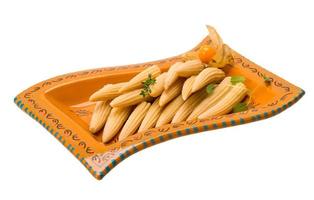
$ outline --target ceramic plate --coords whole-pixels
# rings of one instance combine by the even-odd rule
[[[14,101],[18,107],[39,123],[68,149],[88,170],[96,179],[101,179],[120,162],[136,152],[159,143],[175,138],[200,132],[244,124],[268,118],[280,113],[298,101],[304,94],[303,90],[272,73],[255,64],[239,54],[235,51],[232,51],[235,61],[235,65],[227,71],[227,75],[241,75],[246,77],[246,86],[251,89],[255,87],[255,91],[252,97],[253,101],[253,106],[247,111],[215,117],[204,120],[195,120],[174,124],[170,124],[138,133],[128,137],[120,142],[114,139],[108,144],[102,144],[100,135],[95,136],[89,132],[88,127],[92,112],[95,104],[88,101],[90,95],[107,83],[114,83],[127,81],[145,68],[154,64],[158,64],[163,71],[166,71],[170,65],[182,59],[181,54],[175,57],[147,63],[123,66],[101,68],[67,74],[55,77],[41,82],[25,90],[15,97]],[[207,43],[209,39],[207,36],[200,44],[190,51],[196,51],[203,44]],[[271,84],[267,86],[264,82],[264,75],[270,78]]]

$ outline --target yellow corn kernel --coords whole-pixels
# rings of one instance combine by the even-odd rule
[[[174,116],[171,123],[176,123],[180,122],[185,121],[190,114],[191,114],[194,109],[207,95],[206,91],[198,91],[198,92],[189,97],[177,111]]]
[[[130,115],[128,119],[122,129],[119,135],[119,141],[120,141],[131,135],[135,133],[139,127],[149,108],[151,104],[146,102],[142,102],[142,103],[137,105],[137,106]]]
[[[161,94],[164,90],[164,86],[165,78],[167,77],[167,73],[165,72],[161,74],[156,78],[156,83],[150,86],[151,92],[150,91],[150,96],[155,97],[157,97],[161,95]]]
[[[203,64],[199,59],[197,59],[193,60],[187,61],[178,67],[177,70],[176,70],[179,77],[183,77],[187,78],[193,75],[197,75],[198,74],[204,69],[204,65]]]
[[[183,85],[182,90],[182,97],[185,101],[192,93],[192,87],[195,80],[196,76],[191,76],[190,78],[186,79]]]
[[[125,122],[128,118],[132,110],[132,108],[131,107],[127,107],[125,108],[113,108],[110,113],[109,115],[103,131],[102,140],[105,143],[110,141],[119,131],[122,127]]]
[[[104,100],[112,99],[120,95],[121,93],[119,91],[121,88],[125,83],[123,82],[124,83],[108,84],[107,84],[102,88],[91,95],[89,99],[91,101],[106,101]]]
[[[220,69],[216,68],[206,68],[197,75],[193,84],[192,89],[192,93],[196,92],[197,91],[211,83],[218,82],[224,78],[225,77],[225,73]]]
[[[170,123],[171,121],[175,115],[177,111],[184,102],[181,95],[180,95],[172,101],[165,107],[160,116],[156,124],[156,127],[158,127],[162,125]]]
[[[155,126],[160,115],[163,107],[159,106],[159,99],[158,97],[150,107],[145,116],[140,126],[138,132],[142,131],[155,127]]]
[[[95,133],[102,129],[108,117],[111,110],[111,108],[108,101],[97,101],[91,119],[89,127],[90,132]]]
[[[141,94],[140,96],[141,90],[142,89],[136,89],[138,90],[131,91],[123,94],[115,98],[111,101],[110,106],[114,107],[118,107],[120,108],[138,104],[144,101],[149,99],[150,98],[148,95],[144,97]]]
[[[166,90],[164,90],[160,97],[159,104],[160,106],[164,106],[165,105],[180,94],[181,92],[182,87],[184,82],[184,79],[180,78],[182,79],[178,79],[176,82],[171,85],[171,87]]]
[[[140,88],[142,86],[142,82],[143,82],[147,79],[150,74],[152,78],[156,78],[161,72],[160,68],[156,65],[154,65],[148,68],[147,68],[138,74],[129,81],[125,83],[125,84],[119,91],[122,93],[128,91],[129,91]]]
[[[197,105],[193,111],[187,119],[188,120],[196,119],[198,116],[204,112],[212,107],[224,97],[232,87],[231,81],[231,77],[226,77],[213,91],[212,93],[207,95],[207,96],[202,102]]]
[[[178,79],[178,75],[177,74],[176,69],[182,65],[184,63],[180,62],[177,62],[173,64],[169,69],[167,73],[167,75],[165,79],[164,86],[165,90],[166,90]]]
[[[236,85],[232,86],[232,89],[225,95],[223,99],[222,99],[216,104],[212,107],[200,115],[198,118],[201,119],[207,118],[213,116],[220,116],[229,113],[235,105],[242,101],[243,99],[246,95],[248,91],[248,90],[244,84],[242,83],[237,83]]]

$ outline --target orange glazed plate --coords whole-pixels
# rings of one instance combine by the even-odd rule
[[[115,83],[127,81],[145,68],[157,63],[162,70],[166,72],[170,65],[183,59],[182,55],[157,61],[139,64],[115,67],[111,67],[101,68],[61,75],[39,83],[22,92],[13,99],[17,106],[38,122],[46,129],[68,149],[88,170],[95,178],[101,179],[120,162],[135,153],[146,148],[165,141],[190,134],[252,122],[271,117],[283,111],[295,103],[304,95],[304,91],[298,87],[288,82],[250,61],[236,52],[232,51],[234,57],[235,65],[227,70],[227,75],[240,75],[246,78],[246,85],[250,90],[254,89],[252,96],[253,107],[246,111],[210,118],[203,120],[196,120],[164,125],[160,127],[137,133],[121,141],[114,139],[108,144],[101,143],[101,134],[95,135],[89,132],[89,123],[95,104],[88,101],[90,95],[102,87],[105,83]],[[201,45],[208,43],[209,39],[207,36],[202,42],[189,52],[198,50]],[[271,82],[268,86],[263,80],[265,76],[269,78]]]

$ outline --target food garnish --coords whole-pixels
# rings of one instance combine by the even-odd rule
[[[233,107],[233,110],[232,108],[233,113],[242,112],[248,110],[248,104],[246,102],[242,102],[237,104]]]
[[[150,86],[155,84],[156,83],[156,79],[151,77],[153,76],[150,74],[148,74],[148,78],[144,81],[142,82],[143,88],[140,93],[140,96],[141,94],[144,98],[145,97],[151,93],[151,89]]]
[[[241,76],[233,76],[232,75],[231,80],[232,85],[236,85],[238,83],[244,83],[245,81],[245,77]]]
[[[198,51],[198,54],[199,58],[202,62],[207,64],[212,59],[216,52],[214,48],[213,48],[209,45],[202,45]]]
[[[209,94],[213,93],[215,86],[214,84],[209,84],[206,88],[206,92]]]

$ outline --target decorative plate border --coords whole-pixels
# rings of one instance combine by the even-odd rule
[[[95,178],[100,179],[101,179],[98,175],[96,171],[93,170],[92,165],[91,167],[85,159],[85,158],[80,155],[80,152],[76,151],[75,146],[74,148],[70,142],[66,142],[65,138],[61,135],[59,131],[55,131],[53,128],[46,124],[45,120],[40,116],[36,115],[28,104],[17,97],[14,98],[14,103],[23,111],[36,121],[41,125],[50,133],[65,147],[82,163]]]

